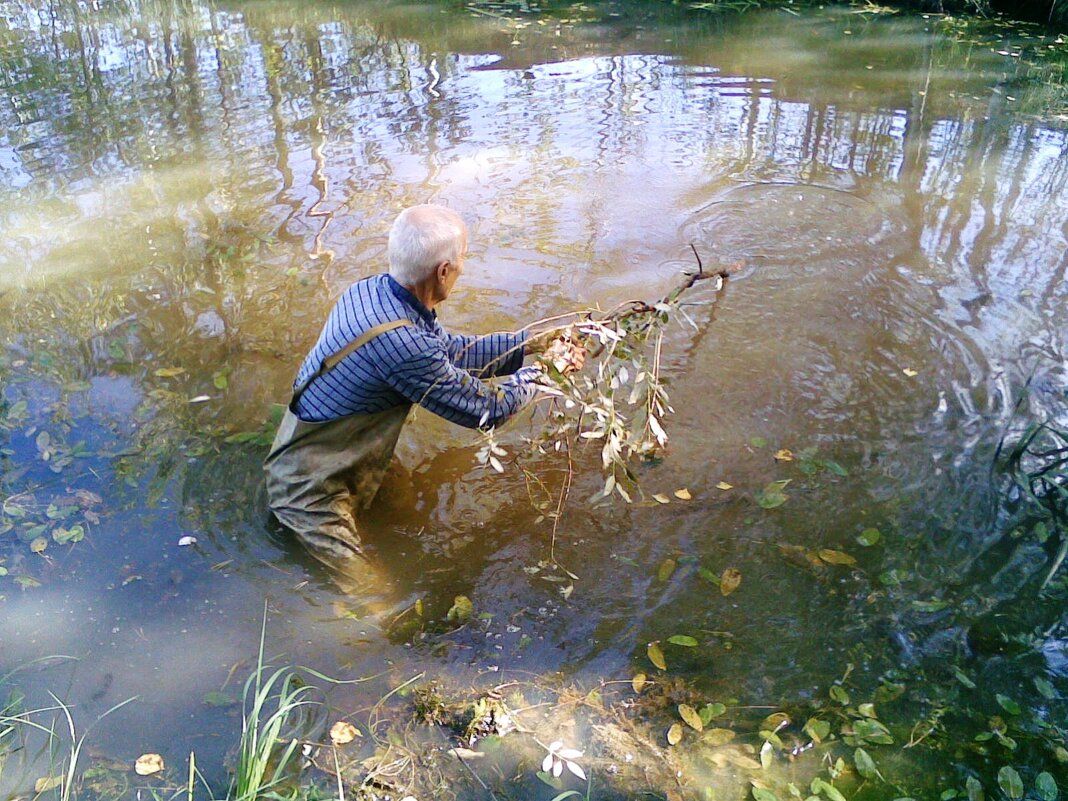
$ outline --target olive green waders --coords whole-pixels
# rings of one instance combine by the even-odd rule
[[[334,355],[325,359],[316,372],[295,389],[264,465],[270,508],[279,521],[294,533],[311,553],[331,566],[341,567],[362,555],[362,551],[354,514],[372,501],[390,464],[400,433],[411,406],[407,403],[374,414],[355,414],[323,422],[305,422],[294,412],[299,397],[314,379],[328,372],[349,355],[382,333],[411,324],[406,318],[374,326]]]

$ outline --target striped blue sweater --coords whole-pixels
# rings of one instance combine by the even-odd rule
[[[536,367],[522,367],[525,334],[499,333],[480,337],[447,335],[431,310],[386,273],[355,283],[343,293],[328,318],[320,337],[300,368],[294,387],[315,373],[324,358],[338,351],[371,327],[405,317],[413,324],[382,333],[339,363],[332,371],[312,381],[298,400],[295,411],[300,419],[316,423],[356,413],[375,413],[407,403],[417,403],[436,414],[468,428],[487,427],[502,423],[533,397]],[[478,379],[496,376],[513,376],[493,387]]]

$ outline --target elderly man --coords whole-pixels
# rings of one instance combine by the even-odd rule
[[[387,469],[411,405],[416,403],[451,421],[469,428],[496,426],[511,417],[534,396],[538,366],[522,367],[523,357],[536,346],[524,333],[498,333],[479,338],[446,334],[437,320],[435,306],[448,298],[463,269],[468,239],[463,219],[449,209],[431,204],[409,207],[398,216],[388,237],[389,272],[354,283],[336,303],[318,340],[299,370],[291,400],[265,464],[271,510],[314,555],[338,567],[362,554],[354,513],[372,501]],[[493,387],[481,379],[511,376]]]

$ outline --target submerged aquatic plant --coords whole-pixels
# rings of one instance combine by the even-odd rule
[[[1050,582],[1068,556],[1068,432],[1045,421],[1031,424],[1005,455],[1005,466],[1015,484],[1046,520],[1041,522],[1043,539],[1059,534],[1060,545],[1042,585],[1043,589]],[[1005,448],[1004,440],[999,447],[999,453]]]

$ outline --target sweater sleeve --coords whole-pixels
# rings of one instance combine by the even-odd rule
[[[527,337],[526,332],[514,333],[503,332],[481,336],[445,335],[446,349],[453,364],[458,368],[481,378],[512,375],[523,366],[524,354],[524,347]]]
[[[394,390],[407,399],[450,421],[468,428],[488,428],[504,422],[534,397],[535,380],[539,373],[536,367],[519,368],[511,377],[495,386],[485,384],[455,364],[450,353],[449,340],[406,330],[401,334],[406,340],[406,357],[382,371],[381,378]]]

